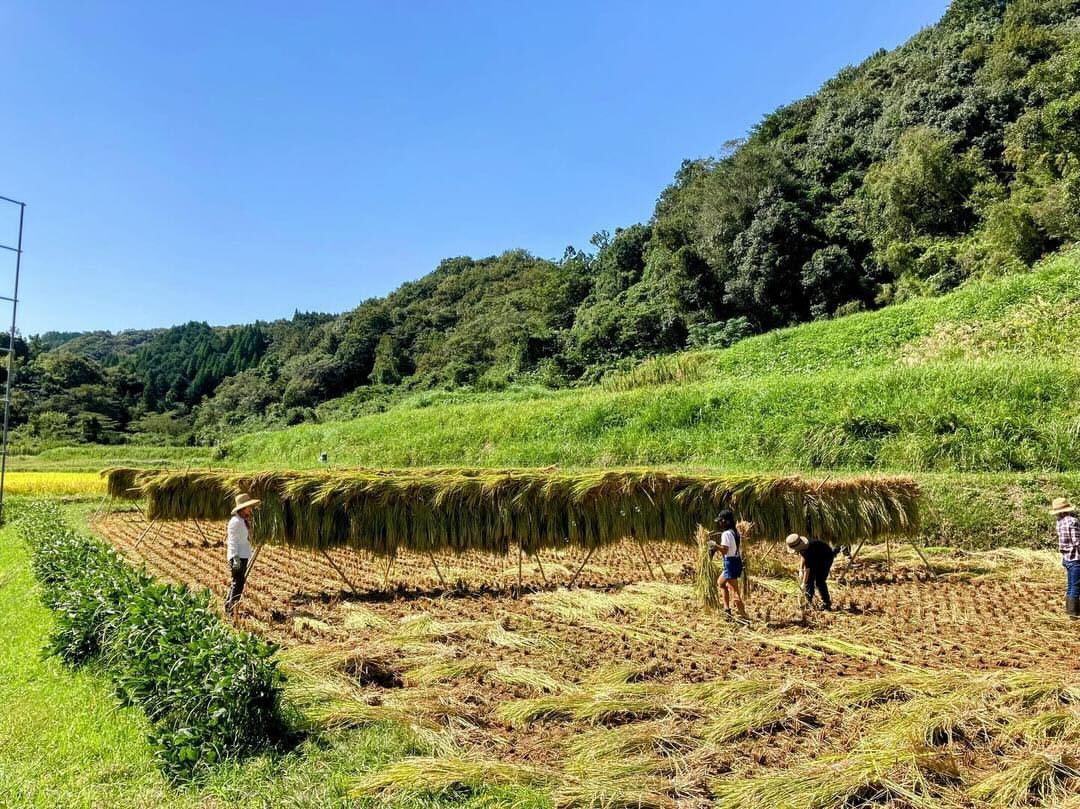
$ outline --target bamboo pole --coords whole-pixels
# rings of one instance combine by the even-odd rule
[[[102,498],[100,502],[91,519],[93,521],[98,519],[98,517],[102,515],[102,511],[104,507],[106,500],[110,497],[107,492]]]
[[[647,567],[651,579],[655,581],[656,577],[647,553],[646,553],[644,544],[635,540],[635,544],[637,544]]]
[[[193,521],[198,532],[202,538],[205,545],[211,545],[211,542],[203,530],[198,520],[194,519]]]
[[[154,527],[157,522],[156,518],[155,520],[150,521],[137,540],[134,546],[135,549],[137,549],[145,538],[150,530]]]
[[[671,580],[666,571],[663,565],[663,561],[658,548],[657,553],[658,558],[656,561],[656,565],[660,570],[663,577],[666,582],[670,582]],[[648,551],[643,546],[643,550]]]
[[[912,539],[909,542],[920,558],[928,571],[933,578],[937,578],[937,574],[930,564],[916,540]]]
[[[572,588],[578,577],[590,559],[595,550],[595,546],[590,548],[577,571],[571,579],[568,586]]]
[[[549,586],[549,582],[546,576],[546,573],[543,567],[540,557],[539,552],[536,552],[533,556],[537,564],[539,570],[543,579],[545,586]]]
[[[337,573],[355,595],[361,595],[357,589],[340,568],[325,549],[320,549],[320,552],[326,560]]]
[[[438,576],[439,580],[443,587],[447,587],[446,582],[438,566],[435,558],[433,553],[429,552],[428,554],[431,561]]]
[[[844,583],[847,575],[858,556],[865,543],[866,539],[860,541],[854,552],[852,553],[844,570],[838,580],[840,583]]]
[[[251,557],[248,563],[245,573],[245,591],[246,593],[247,582],[250,577],[251,573],[260,551],[263,546],[258,544],[254,549]]]

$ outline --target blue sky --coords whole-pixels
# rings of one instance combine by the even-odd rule
[[[567,244],[585,247],[592,233],[645,220],[683,158],[716,154],[726,140],[741,136],[769,110],[814,91],[840,67],[860,61],[880,47],[894,47],[943,14],[946,0],[797,2],[432,2],[254,3],[0,2],[0,91],[6,108],[0,134],[0,194],[28,202],[20,329],[25,334],[54,330],[141,328],[200,320],[221,324],[291,316],[294,310],[343,311],[430,271],[443,256],[487,256],[517,246],[546,257],[559,257]],[[14,240],[13,212],[0,210],[0,243]]]

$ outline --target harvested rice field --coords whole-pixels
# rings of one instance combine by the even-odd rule
[[[833,582],[833,613],[804,609],[795,592],[793,558],[768,545],[748,543],[750,625],[704,611],[693,594],[696,551],[685,545],[641,545],[629,541],[593,552],[576,549],[522,557],[520,575],[516,548],[507,557],[400,554],[393,563],[337,548],[329,556],[283,547],[265,547],[257,558],[236,622],[280,643],[291,696],[315,728],[341,728],[375,722],[404,723],[427,741],[431,756],[392,764],[352,785],[357,795],[413,794],[497,783],[542,785],[564,806],[899,807],[1076,806],[1080,784],[1080,629],[1061,614],[1061,570],[1053,553],[1011,550],[977,553],[929,548],[933,577],[907,545],[865,549],[844,584],[835,581],[847,560],[838,556]],[[93,526],[125,555],[164,579],[208,587],[220,598],[227,587],[223,523],[159,523],[148,532],[140,514],[125,512],[103,516]]]

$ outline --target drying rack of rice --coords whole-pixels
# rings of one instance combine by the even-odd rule
[[[754,523],[756,536],[776,540],[794,531],[837,542],[916,534],[919,521],[919,487],[910,477],[880,476],[814,480],[799,476],[701,475],[645,469],[570,471],[543,469],[444,469],[272,471],[252,472],[114,469],[104,471],[112,496],[145,501],[150,520],[211,520],[228,518],[236,492],[245,492],[263,501],[257,513],[259,536],[270,543],[319,550],[345,546],[383,556],[394,556],[399,549],[427,553],[480,551],[506,555],[513,543],[529,553],[574,546],[593,550],[629,538],[642,542],[669,541],[692,544],[697,524],[711,525],[719,509],[732,508],[740,519]]]

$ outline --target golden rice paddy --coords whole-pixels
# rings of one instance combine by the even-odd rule
[[[104,495],[106,491],[106,482],[95,472],[30,472],[17,471],[5,473],[5,493],[9,495],[22,496],[45,497],[49,496],[64,497]]]

